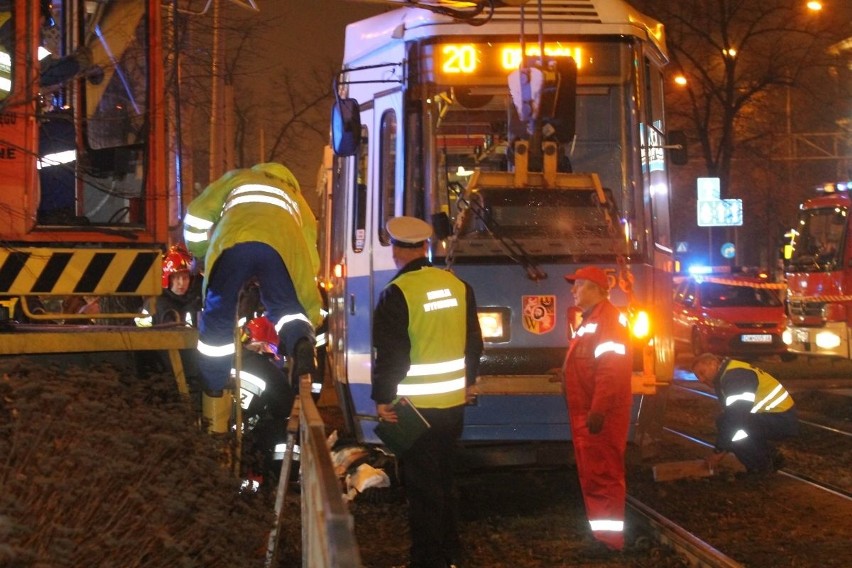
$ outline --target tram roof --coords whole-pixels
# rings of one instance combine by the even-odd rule
[[[348,25],[346,31],[344,65],[352,64],[361,57],[395,41],[406,41],[437,36],[473,36],[485,34],[492,35],[518,35],[520,28],[520,6],[503,6],[495,9],[491,20],[483,26],[475,26],[421,8],[407,7],[380,14]],[[542,11],[544,20],[541,28],[544,34],[601,35],[629,35],[649,40],[656,48],[664,62],[668,60],[663,24],[643,14],[623,0],[541,0]],[[540,33],[537,19],[539,3],[531,3],[524,10],[525,33],[532,37]]]

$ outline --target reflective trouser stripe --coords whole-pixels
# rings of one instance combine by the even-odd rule
[[[199,340],[197,345],[197,349],[201,355],[208,357],[221,357],[230,356],[235,354],[235,346],[233,342],[226,344],[215,346],[206,344]]]
[[[622,532],[624,524],[623,520],[589,520],[592,531],[605,531]]]
[[[733,442],[735,442],[744,439],[748,437],[748,435],[744,430],[740,429],[740,430],[736,431],[731,440]]]
[[[273,451],[273,460],[282,460],[286,451],[286,443],[277,443]],[[293,452],[293,461],[299,461],[300,457],[300,449],[299,445],[294,445]]]

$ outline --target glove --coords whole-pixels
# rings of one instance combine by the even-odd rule
[[[291,379],[291,383],[294,388],[298,388],[300,377],[305,374],[312,374],[316,372],[317,366],[315,349],[312,341],[306,338],[302,338],[297,343],[294,349]]]
[[[598,434],[602,430],[604,422],[604,415],[600,413],[590,412],[587,417],[587,424],[590,434]]]

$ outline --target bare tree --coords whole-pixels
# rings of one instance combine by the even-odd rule
[[[847,3],[832,3],[833,14],[810,14],[802,0],[695,0],[684,2],[661,0],[636,0],[636,6],[665,23],[671,58],[670,75],[682,74],[686,80],[685,86],[670,89],[667,95],[669,126],[684,128],[690,138],[693,158],[700,156],[700,166],[693,161],[686,177],[691,177],[690,189],[694,188],[694,176],[720,177],[723,197],[749,195],[746,205],[751,222],[745,230],[752,231],[756,238],[747,240],[761,244],[760,258],[764,262],[775,244],[771,236],[780,230],[778,223],[787,223],[779,213],[789,200],[790,219],[796,200],[777,176],[786,169],[771,161],[785,157],[778,154],[791,140],[792,123],[836,130],[833,122],[837,117],[837,89],[809,90],[810,106],[792,109],[791,98],[815,85],[830,82],[827,46],[850,34],[850,8]]]
[[[210,155],[208,123],[211,111],[213,36],[217,34],[226,58],[221,70],[225,85],[225,95],[234,94],[227,102],[228,125],[232,127],[232,138],[225,142],[233,144],[233,167],[248,167],[260,161],[277,161],[287,165],[304,185],[313,183],[321,154],[321,148],[328,138],[329,111],[332,99],[332,79],[338,66],[331,61],[315,61],[309,71],[296,71],[294,64],[304,53],[283,52],[275,39],[289,26],[288,17],[290,9],[309,9],[296,7],[266,9],[264,4],[259,12],[248,11],[221,1],[216,34],[210,14],[199,14],[183,18],[181,37],[189,37],[180,44],[185,68],[181,76],[182,110],[184,137],[192,140],[187,145],[197,166],[195,180],[196,191],[210,181],[205,174]]]

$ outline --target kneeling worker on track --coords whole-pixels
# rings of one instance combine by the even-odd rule
[[[757,476],[771,473],[783,466],[783,457],[771,442],[798,436],[798,422],[794,401],[785,388],[767,372],[743,362],[706,353],[696,357],[691,368],[700,382],[714,389],[723,411],[717,418],[717,438],[714,451],[706,460],[711,469],[716,467],[727,452],[732,452],[746,468],[748,475]]]

